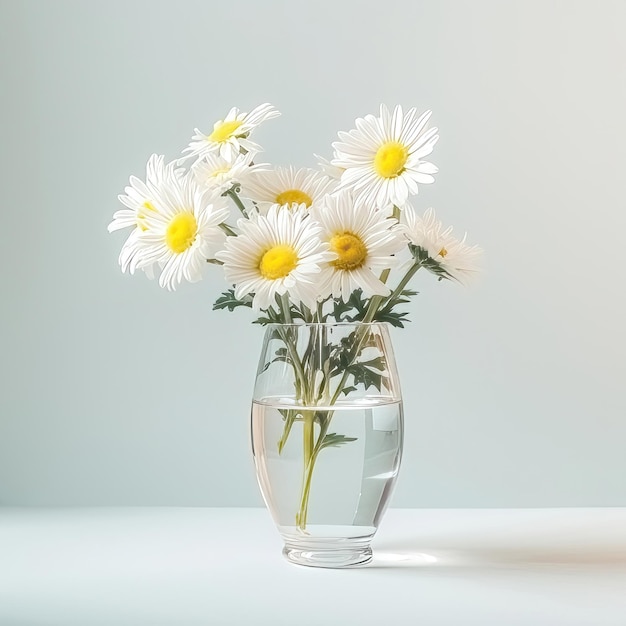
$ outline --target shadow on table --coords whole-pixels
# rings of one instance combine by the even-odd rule
[[[601,551],[591,549],[579,548],[565,549],[531,548],[519,549],[504,547],[474,548],[452,548],[412,550],[406,545],[390,546],[386,545],[375,550],[373,562],[367,567],[374,568],[405,567],[463,567],[498,566],[509,567],[548,566],[552,565],[581,567],[590,566],[614,567],[626,569],[626,552]]]
[[[551,541],[544,536],[538,542],[526,537],[522,542],[516,536],[507,541],[500,536],[494,541],[485,541],[484,537],[459,541],[452,538],[448,544],[443,536],[436,541],[415,536],[375,544],[373,560],[368,568],[476,568],[539,569],[558,567],[562,569],[579,569],[606,568],[626,572],[626,541],[612,542],[600,536],[595,540],[589,536],[573,537],[553,537]]]

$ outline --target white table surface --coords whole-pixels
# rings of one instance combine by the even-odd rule
[[[18,509],[0,509],[0,625],[5,626],[122,626],[197,625],[208,626],[253,625],[315,626],[383,625],[518,626],[626,626],[626,509],[436,510],[389,510],[373,545],[375,553],[373,564],[359,569],[331,570],[301,567],[287,563],[281,555],[281,541],[265,509],[156,508]]]

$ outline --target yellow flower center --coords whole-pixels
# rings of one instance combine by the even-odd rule
[[[214,170],[209,174],[209,178],[216,178],[221,175],[229,173],[229,172],[231,168],[229,167],[222,167],[224,168],[219,168]]]
[[[214,125],[214,130],[208,138],[211,141],[219,143],[226,141],[233,136],[236,130],[242,125],[242,121],[232,120],[234,121],[218,122]]]
[[[448,252],[445,247],[442,247],[440,251],[438,252],[438,256],[440,256],[443,258],[445,258],[447,256]]]
[[[349,232],[335,234],[330,240],[330,244],[331,250],[338,254],[338,258],[330,263],[335,267],[344,270],[351,270],[356,269],[362,266],[367,256],[367,248],[359,236]]]
[[[293,203],[300,204],[304,204],[309,208],[313,202],[311,197],[303,191],[296,189],[289,189],[278,194],[275,199],[275,202],[281,205],[290,205]]]
[[[148,229],[144,221],[145,215],[141,208],[137,211],[137,225],[142,231],[146,231]],[[150,201],[146,200],[143,204],[142,207],[150,211],[155,211],[156,213],[156,209]]]
[[[171,221],[167,228],[165,237],[167,246],[176,254],[182,253],[192,246],[195,240],[198,231],[196,217],[190,212],[178,213]]]
[[[408,159],[408,152],[405,146],[398,142],[391,141],[381,145],[376,154],[374,160],[374,169],[382,178],[393,178],[399,175],[404,171],[404,167]]]
[[[286,276],[297,267],[298,259],[297,253],[291,246],[285,245],[277,245],[266,251],[261,258],[259,264],[259,270],[262,276],[269,280],[275,280]]]

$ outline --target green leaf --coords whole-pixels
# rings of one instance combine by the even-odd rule
[[[380,371],[385,371],[386,367],[385,359],[381,356],[357,364],[369,368],[374,368]]]
[[[274,313],[273,313],[271,308],[267,310],[264,310],[265,316],[262,316],[251,322],[255,324],[265,325],[273,323],[281,323],[281,319]],[[272,333],[271,338],[280,338],[280,333],[276,330]]]
[[[259,317],[259,318],[253,321],[252,323],[262,325],[262,326],[273,323],[273,320],[267,317]]]
[[[341,393],[342,393],[346,396],[353,391],[356,391],[357,388],[354,386],[350,386],[344,388]]]
[[[230,289],[223,293],[215,302],[212,310],[227,309],[231,312],[236,308],[242,306],[251,308],[253,299],[251,295],[247,295],[242,299],[237,299],[234,294],[234,289]]]
[[[345,303],[342,299],[334,299],[333,304],[333,311],[332,315],[336,321],[345,321],[350,322],[362,320],[366,313],[369,303],[368,299],[363,298],[363,293],[361,289],[355,289]],[[352,311],[354,312],[348,315]]]
[[[276,350],[275,354],[275,358],[265,364],[261,372],[265,372],[269,368],[272,363],[281,361],[292,365],[292,360],[288,353],[288,349],[283,347]]]
[[[357,438],[349,437],[342,435],[334,433],[327,433],[319,447],[319,450],[329,447],[339,447],[344,444],[357,440]]]
[[[331,378],[345,372],[352,365],[356,362],[359,356],[366,348],[371,347],[378,348],[378,339],[375,333],[368,332],[364,329],[359,329],[358,331],[354,331],[340,340],[339,344],[333,344],[330,348],[330,353],[328,361]]]
[[[337,321],[341,321],[343,316],[349,311],[352,310],[352,306],[344,302],[341,298],[337,298],[333,300],[333,310],[332,317]]]
[[[398,312],[393,310],[397,305],[409,303],[411,297],[418,295],[418,292],[410,289],[405,289],[393,298],[390,298],[382,308],[377,311],[373,319],[380,322],[386,322],[395,327],[404,328],[404,324],[410,321],[406,317],[410,314],[407,312]]]
[[[407,312],[396,312],[388,310],[383,309],[378,311],[374,317],[374,321],[386,322],[395,327],[404,328],[404,323],[409,322],[406,316],[410,314]]]
[[[348,370],[353,376],[355,385],[363,384],[366,390],[367,389],[373,386],[380,392],[382,385],[382,374],[364,366],[359,363],[350,366]]]
[[[440,280],[445,279],[452,280],[455,278],[442,267],[440,263],[430,257],[426,249],[409,243],[409,249],[413,257],[426,269],[437,276]]]

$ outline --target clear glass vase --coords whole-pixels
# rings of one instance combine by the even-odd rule
[[[378,323],[276,324],[267,326],[256,379],[252,410],[252,446],[260,488],[285,544],[283,552],[288,560],[298,564],[323,567],[341,567],[365,564],[372,558],[370,544],[389,502],[399,469],[403,439],[403,415],[400,388],[387,325]]]

